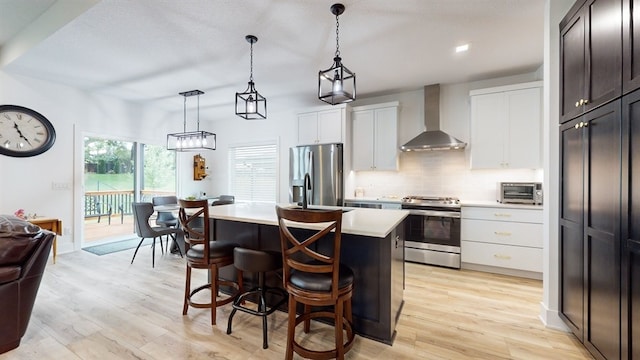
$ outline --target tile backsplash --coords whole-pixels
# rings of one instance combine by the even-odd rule
[[[412,195],[454,196],[466,201],[495,201],[497,183],[504,181],[533,181],[542,182],[543,176],[542,169],[529,169],[507,170],[500,169],[484,170],[474,170],[470,169],[466,151],[449,151],[403,152],[399,154],[399,171],[363,171],[352,174],[354,187],[363,188],[365,197],[401,196]],[[352,198],[355,194],[346,194],[346,198]]]

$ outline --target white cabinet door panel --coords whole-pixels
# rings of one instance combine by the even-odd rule
[[[313,144],[317,143],[318,123],[318,116],[317,112],[308,113],[298,114],[298,145],[306,145]]]
[[[398,153],[397,136],[397,106],[391,108],[375,109],[375,133],[374,158],[374,162],[376,170],[397,170],[397,157]]]
[[[485,220],[508,221],[531,223],[537,223],[542,224],[542,209],[518,209],[489,207],[475,207],[463,206],[461,216],[465,219],[478,219]]]
[[[501,93],[473,96],[471,102],[471,112],[475,115],[472,122],[471,155],[471,167],[475,169],[488,168],[499,168],[504,167],[504,152],[505,152],[503,139],[507,136],[505,106],[506,106],[505,97]]]
[[[462,240],[468,240],[480,242],[518,246],[542,248],[543,239],[542,228],[542,224],[479,220],[469,219],[463,219],[461,222],[461,232]]]
[[[343,143],[342,122],[342,118],[341,109],[322,111],[318,113],[318,143]]]
[[[542,249],[538,248],[519,247],[515,246],[482,243],[467,241],[461,241],[461,262],[468,263],[507,268],[512,269],[536,272],[542,272]]]
[[[373,111],[358,111],[352,113],[353,139],[352,143],[353,147],[353,163],[352,165],[354,170],[373,170],[373,154],[372,150],[374,146],[374,115]]]
[[[542,163],[541,158],[541,129],[542,125],[541,118],[541,88],[530,88],[507,93],[508,114],[509,122],[509,133],[507,137],[508,156],[506,160],[510,168],[540,168]]]

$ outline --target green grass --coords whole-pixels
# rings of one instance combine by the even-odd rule
[[[119,191],[117,190],[131,191],[134,187],[133,174],[107,174],[85,173],[85,191]],[[164,178],[159,178],[152,182],[162,182],[157,184],[149,184],[144,188],[147,190],[152,189],[160,191],[175,191],[174,177],[166,177]],[[152,178],[147,180],[154,180]]]
[[[134,185],[133,174],[107,174],[85,173],[85,191],[105,191],[114,190],[112,191],[121,190],[133,190]]]

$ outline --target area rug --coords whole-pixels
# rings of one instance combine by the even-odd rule
[[[131,249],[136,247],[140,241],[140,238],[131,238],[133,239],[122,240],[104,244],[87,247],[82,249],[86,251],[100,256],[112,253],[126,250]],[[149,238],[144,240],[143,244],[140,246],[147,246],[151,244],[153,239]]]

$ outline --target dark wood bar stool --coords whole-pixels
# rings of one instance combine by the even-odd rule
[[[234,266],[238,269],[244,272],[258,273],[258,285],[250,290],[239,295],[233,303],[233,309],[228,320],[227,334],[231,334],[232,330],[232,320],[237,310],[262,317],[263,333],[263,349],[268,348],[267,331],[267,316],[273,313],[281,305],[287,301],[287,293],[281,288],[267,287],[265,277],[267,272],[282,269],[282,256],[279,252],[269,251],[253,250],[240,247],[234,248]],[[267,305],[267,293],[273,294],[278,300],[270,309]],[[246,299],[257,304],[257,311],[244,305]]]
[[[186,315],[189,306],[196,308],[211,308],[211,324],[216,325],[216,313],[217,307],[230,303],[236,298],[242,287],[242,271],[238,269],[238,282],[218,279],[218,269],[225,266],[232,265],[234,261],[233,252],[237,245],[212,241],[210,235],[209,206],[207,200],[198,200],[192,201],[179,199],[179,220],[185,234],[186,277],[183,315]],[[210,282],[191,290],[191,274],[192,268],[201,269],[208,269],[210,273]],[[193,296],[206,288],[211,290],[211,301],[207,303],[198,303],[192,300]],[[220,285],[232,287],[233,293],[225,299],[217,300]]]
[[[327,359],[331,358],[344,359],[344,354],[352,348],[355,335],[352,328],[353,323],[351,302],[353,290],[354,274],[350,268],[340,264],[340,255],[342,210],[327,211],[290,209],[276,206],[281,240],[281,248],[283,256],[283,284],[289,295],[287,341],[286,359],[292,359],[294,351],[304,358],[317,359]],[[304,321],[304,333],[310,332],[310,318],[332,318],[335,329],[335,348],[331,350],[315,351],[304,347],[295,340],[295,327]],[[300,229],[290,230],[291,222],[321,224],[323,228],[319,230],[311,230],[312,236],[297,237],[294,233],[300,234]],[[333,312],[324,308],[312,312],[312,306],[334,306]],[[304,304],[304,312],[298,316],[296,310],[298,301]],[[346,341],[344,340],[343,331],[346,331]]]

